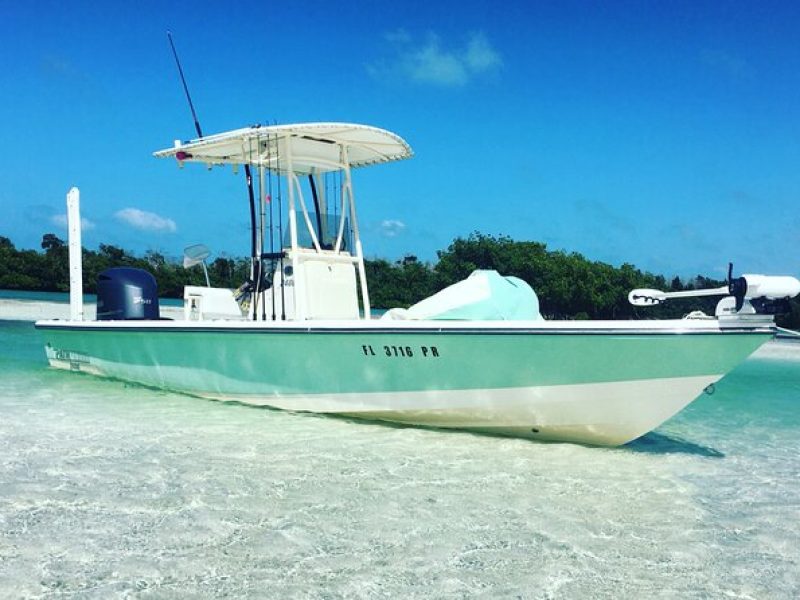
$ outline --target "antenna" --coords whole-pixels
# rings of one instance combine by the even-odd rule
[[[262,274],[261,256],[257,252],[256,239],[255,201],[253,188],[251,168],[249,163],[245,163],[244,167],[250,205],[251,223],[251,273],[253,277],[255,293],[253,295],[254,302],[253,311],[253,320],[257,320],[257,311],[258,299],[257,295],[260,290]],[[203,137],[202,132],[179,59],[176,51],[171,32],[168,30],[167,35],[178,70],[185,93],[193,118],[196,131],[199,138]]]
[[[203,137],[200,125],[196,115],[195,109],[192,102],[189,91],[181,65],[175,48],[171,32],[167,30],[167,35],[169,40],[173,55],[175,59],[182,83],[194,121],[195,128],[199,138]]]

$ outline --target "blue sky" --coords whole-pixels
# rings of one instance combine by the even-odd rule
[[[626,262],[666,275],[722,274],[731,259],[739,272],[800,273],[800,4],[791,2],[375,2],[240,3],[62,2],[5,3],[0,21],[0,129],[3,141],[0,174],[0,232],[19,247],[38,248],[43,232],[67,235],[63,225],[64,195],[73,184],[81,189],[85,244],[113,243],[139,253],[151,248],[177,258],[185,245],[204,241],[218,254],[247,255],[247,200],[242,176],[157,160],[150,153],[195,134],[165,34],[171,28],[205,134],[262,122],[349,121],[384,127],[404,137],[416,152],[413,160],[356,171],[355,185],[366,254],[394,259],[410,252],[430,261],[455,238],[476,231],[538,241],[614,264]]]

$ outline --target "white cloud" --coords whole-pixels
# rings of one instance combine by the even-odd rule
[[[406,226],[402,221],[390,219],[382,221],[380,225],[380,233],[385,237],[393,238],[398,236],[405,230]]]
[[[376,65],[371,65],[367,68],[373,75],[380,76],[400,77],[424,84],[447,86],[460,86],[469,82],[474,76],[499,69],[502,65],[501,55],[493,48],[484,34],[480,32],[471,33],[463,47],[446,47],[435,33],[428,33],[424,40],[418,41],[403,29],[384,34],[385,39],[390,43],[394,56],[389,60]]]
[[[502,59],[499,53],[491,46],[486,38],[481,32],[472,34],[469,40],[465,57],[465,62],[470,69],[475,72],[481,72],[498,68],[502,66]]]
[[[468,72],[464,61],[452,52],[442,49],[438,38],[431,33],[425,45],[418,49],[404,55],[405,69],[406,73],[417,82],[447,85],[462,85],[468,81]]]
[[[67,219],[66,215],[62,214],[58,214],[51,216],[50,220],[52,224],[62,228],[67,229]],[[81,231],[88,231],[96,228],[96,224],[88,219],[81,217]]]
[[[387,41],[395,43],[407,43],[411,41],[411,37],[409,33],[401,28],[396,30],[385,33],[384,37]]]
[[[706,49],[701,54],[701,59],[704,64],[725,74],[732,79],[737,80],[743,80],[752,79],[755,74],[755,70],[749,62],[739,56],[720,50],[716,50]]]
[[[40,68],[43,73],[50,77],[64,78],[74,81],[85,81],[89,80],[89,76],[66,58],[56,54],[47,53],[41,57]]]
[[[115,217],[119,220],[137,229],[148,231],[167,232],[175,232],[177,229],[175,222],[171,219],[163,217],[155,213],[144,211],[134,208],[125,208],[115,213]]]

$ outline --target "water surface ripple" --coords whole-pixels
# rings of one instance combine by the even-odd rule
[[[691,597],[791,598],[800,596],[800,415],[800,360],[790,354],[748,361],[707,396],[647,437],[619,449],[603,449],[374,424],[219,403],[46,369],[39,337],[30,324],[0,323],[0,598],[96,598],[297,597],[340,598],[520,597],[524,598]]]

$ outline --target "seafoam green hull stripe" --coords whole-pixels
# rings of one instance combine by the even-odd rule
[[[47,328],[42,331],[51,349],[80,368],[82,361],[101,359],[108,375],[188,392],[214,392],[222,394],[311,394],[509,388],[699,376],[726,373],[771,337],[769,333],[618,334],[486,333],[353,331],[349,332],[267,331],[95,330]]]

